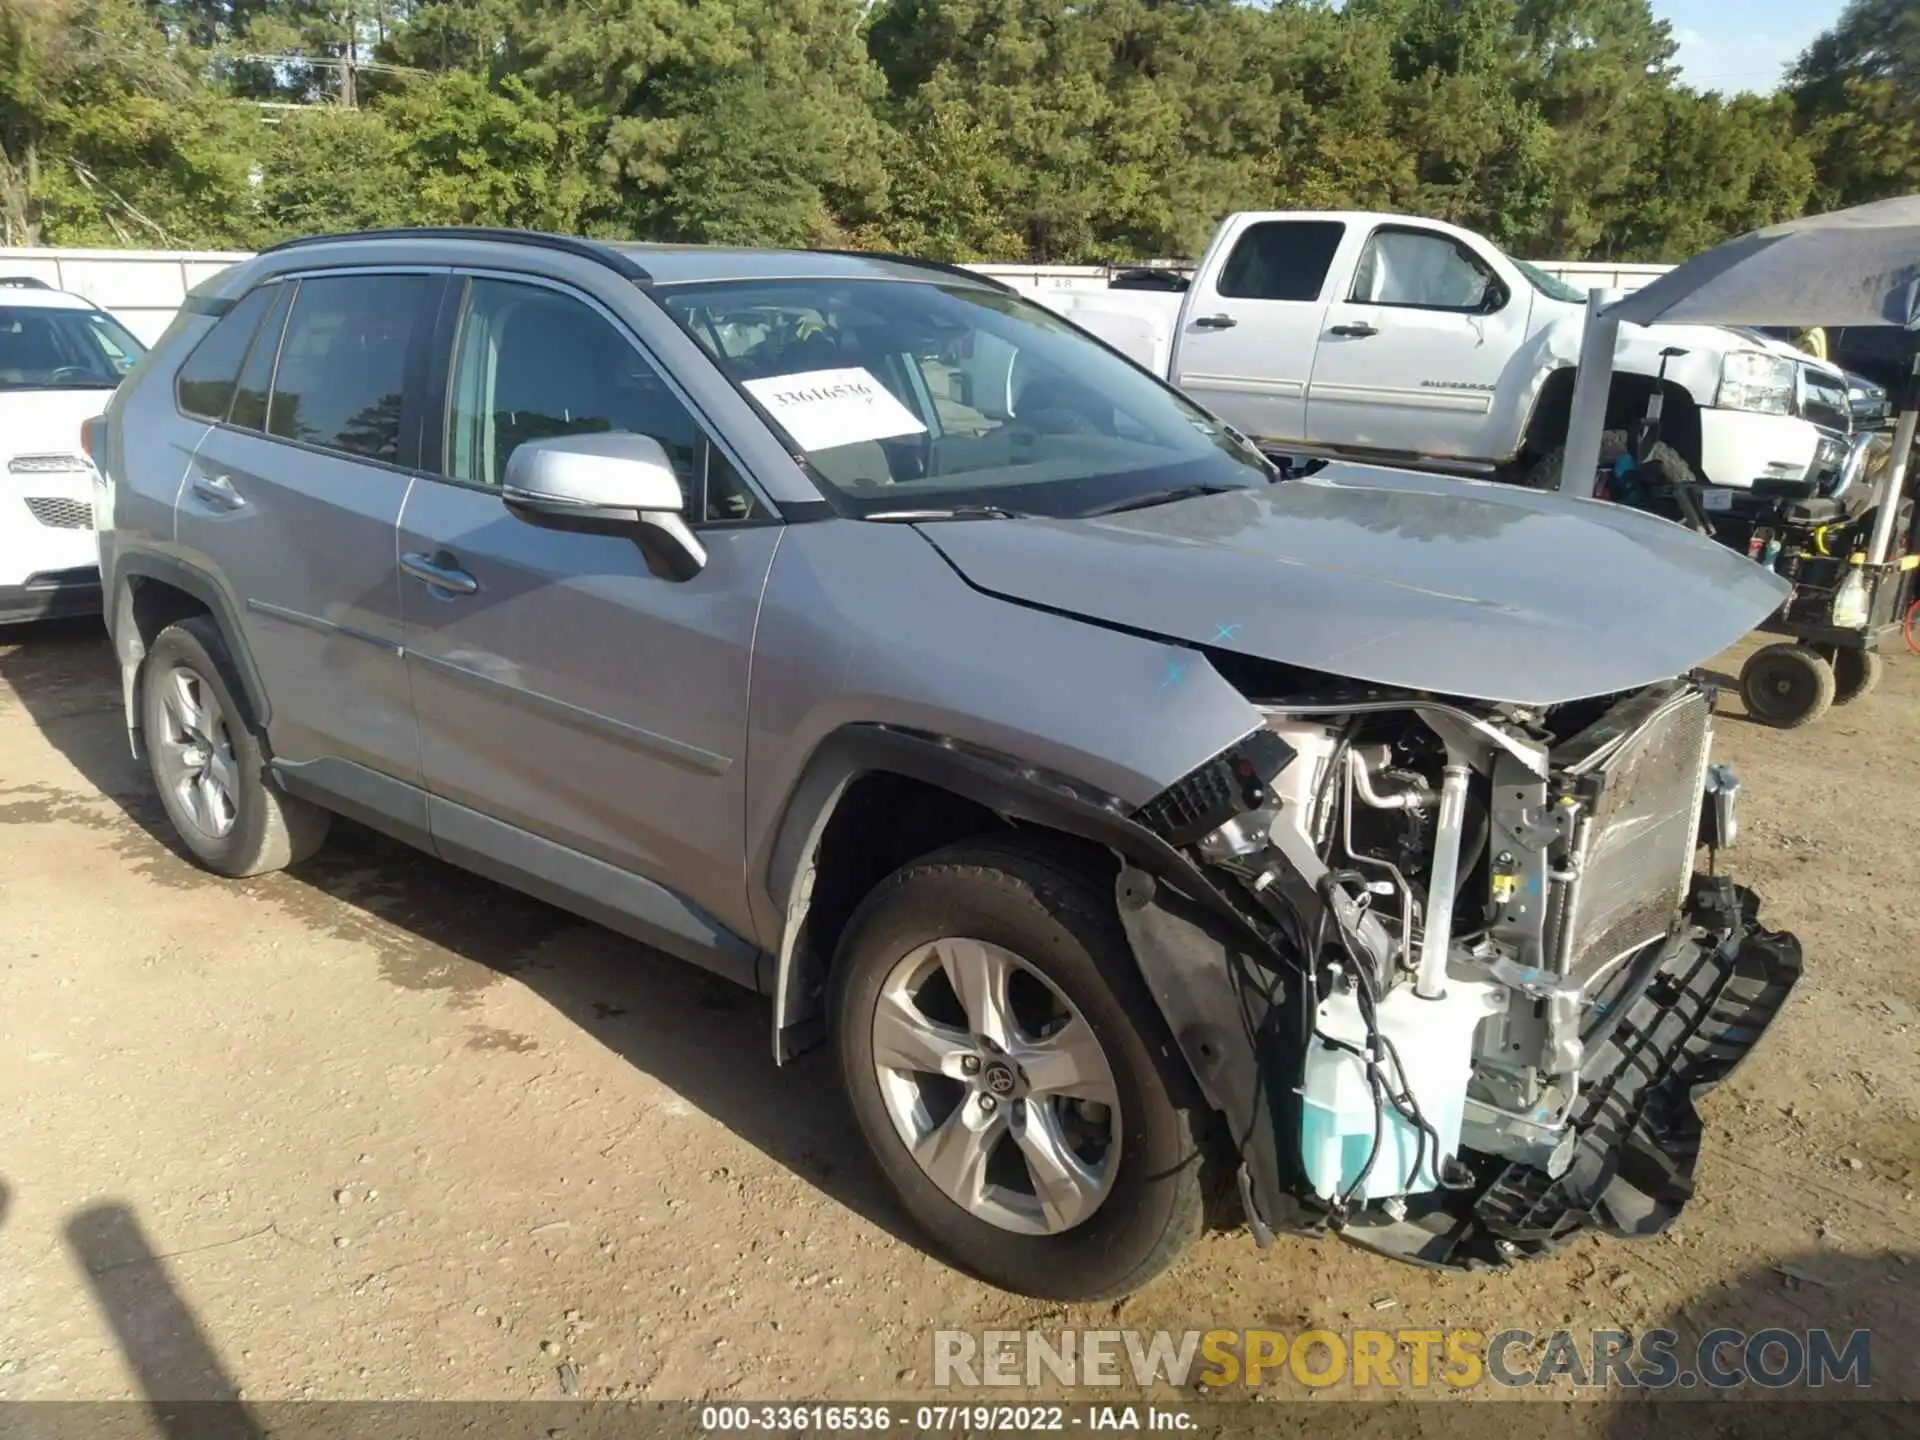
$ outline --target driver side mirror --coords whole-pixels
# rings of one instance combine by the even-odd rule
[[[707,552],[684,520],[685,501],[679,480],[663,446],[657,439],[625,432],[601,432],[558,437],[523,443],[508,457],[501,494],[507,509],[518,519],[543,528],[584,533],[627,536],[637,542],[654,572],[677,581],[690,579],[706,566]]]

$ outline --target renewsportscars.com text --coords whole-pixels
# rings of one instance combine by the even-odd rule
[[[1272,1386],[1465,1389],[1490,1384],[1512,1388],[1567,1385],[1610,1389],[1865,1388],[1871,1386],[1871,1332],[1715,1329],[1691,1344],[1671,1330],[1596,1330],[1586,1334],[1509,1329],[1494,1331],[1428,1329],[1135,1331],[1131,1330],[937,1331],[933,1337],[933,1384],[949,1388],[1154,1386],[1249,1387]]]

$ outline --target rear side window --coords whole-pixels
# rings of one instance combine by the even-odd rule
[[[311,278],[300,282],[280,350],[268,420],[268,434],[395,464],[401,450],[401,411],[407,358],[415,320],[439,277],[378,274]]]
[[[209,420],[224,420],[232,401],[237,377],[250,342],[263,315],[283,287],[271,286],[253,290],[221,318],[188,356],[176,378],[176,401],[182,412]]]
[[[1255,223],[1241,234],[1222,268],[1217,289],[1222,297],[1302,302],[1319,299],[1335,255],[1344,236],[1345,224],[1335,221],[1283,220]]]

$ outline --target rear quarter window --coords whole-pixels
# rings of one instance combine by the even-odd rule
[[[269,285],[250,292],[213,326],[188,356],[177,375],[175,389],[176,403],[184,413],[212,421],[225,420],[232,402],[238,374],[260,320],[281,288]]]

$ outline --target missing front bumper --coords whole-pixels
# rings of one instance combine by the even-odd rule
[[[1773,1021],[1801,973],[1801,948],[1795,936],[1758,926],[1758,897],[1724,879],[1697,879],[1686,911],[1694,937],[1667,948],[1657,966],[1596,1009],[1582,1074],[1582,1095],[1571,1127],[1577,1136],[1569,1165],[1557,1179],[1531,1165],[1481,1158],[1476,1189],[1425,1197],[1399,1220],[1370,1214],[1353,1218],[1343,1233],[1349,1240],[1399,1259],[1443,1268],[1481,1268],[1543,1252],[1585,1227],[1636,1238],[1664,1232],[1690,1198],[1701,1135],[1696,1101],[1733,1071]]]

